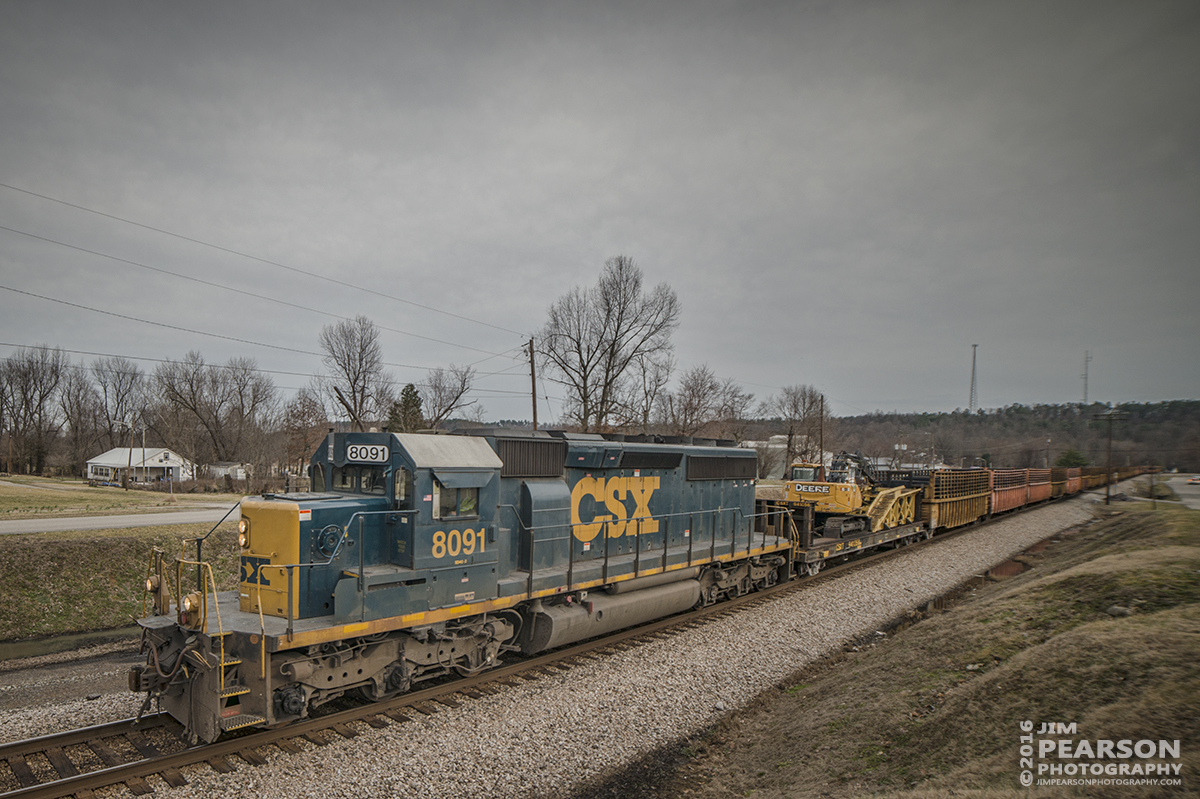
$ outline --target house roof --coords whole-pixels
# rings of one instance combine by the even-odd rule
[[[132,459],[130,448],[126,447],[117,447],[88,460],[88,465],[97,465],[115,468],[127,468],[132,460],[132,465],[137,468],[154,467],[162,467],[170,465],[192,465],[188,461],[172,451],[163,447],[132,448]]]

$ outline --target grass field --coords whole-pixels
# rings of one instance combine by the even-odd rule
[[[633,769],[585,792],[582,796],[795,797],[853,798],[884,795],[908,798],[1070,796],[1110,797],[1198,795],[1200,786],[1200,512],[1174,507],[1153,513],[1148,503],[1127,503],[1116,513],[1021,559],[1034,567],[1025,573],[976,590],[960,602],[877,643],[862,643],[791,679],[709,731],[670,751],[654,753]],[[1077,723],[1076,739],[1181,740],[1184,786],[1020,787],[1019,724],[1023,721]]]
[[[209,494],[172,497],[169,493],[134,490],[127,491],[114,487],[88,487],[86,483],[17,476],[0,478],[0,519],[25,519],[47,517],[119,514],[176,510],[184,503],[200,500],[206,503],[226,503],[232,505],[241,499],[241,495]]]
[[[153,546],[163,547],[171,558],[180,555],[183,540],[202,535],[212,529],[210,523],[137,528],[0,536],[0,584],[3,588],[3,599],[0,603],[0,641],[6,641],[129,626],[141,614],[143,585]],[[212,564],[220,591],[235,588],[238,580],[238,554],[235,522],[226,522],[204,544],[204,558]],[[188,547],[189,558],[195,554],[194,546]]]

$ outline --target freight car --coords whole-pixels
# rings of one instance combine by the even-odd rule
[[[193,739],[208,742],[240,727],[281,725],[307,716],[311,709],[352,692],[372,701],[396,696],[427,680],[476,673],[495,666],[506,653],[537,653],[819,571],[824,564],[862,551],[929,538],[936,529],[970,524],[988,515],[995,482],[989,469],[883,473],[881,483],[919,490],[921,518],[881,529],[816,526],[813,502],[756,498],[756,453],[725,442],[681,440],[663,444],[632,437],[517,432],[493,429],[466,435],[330,433],[310,461],[311,491],[244,499],[239,522],[240,579],[237,591],[217,592],[213,569],[200,556],[172,558],[156,549],[145,580],[147,603],[140,621],[146,663],[130,670],[129,687],[181,722]]]

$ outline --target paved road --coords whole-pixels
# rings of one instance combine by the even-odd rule
[[[0,521],[0,535],[10,534],[67,531],[198,523],[217,523],[229,508],[224,509],[202,510],[141,514],[77,517],[63,517],[36,519]],[[232,511],[229,518],[238,519],[237,511]]]
[[[1189,474],[1171,476],[1168,485],[1180,498],[1183,504],[1192,509],[1200,510],[1200,485],[1187,485],[1186,482],[1193,475]]]

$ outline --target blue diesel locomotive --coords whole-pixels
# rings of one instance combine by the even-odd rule
[[[183,723],[195,740],[210,742],[229,729],[282,724],[306,716],[311,708],[353,691],[375,701],[402,693],[420,682],[456,673],[468,675],[496,665],[505,652],[539,652],[791,579],[796,539],[784,526],[755,519],[756,452],[731,446],[653,443],[588,435],[483,430],[467,435],[330,433],[311,461],[311,491],[243,499],[239,527],[241,577],[238,591],[218,592],[208,563],[156,553],[145,584],[153,608],[140,621],[147,661],[130,672],[130,687]]]

